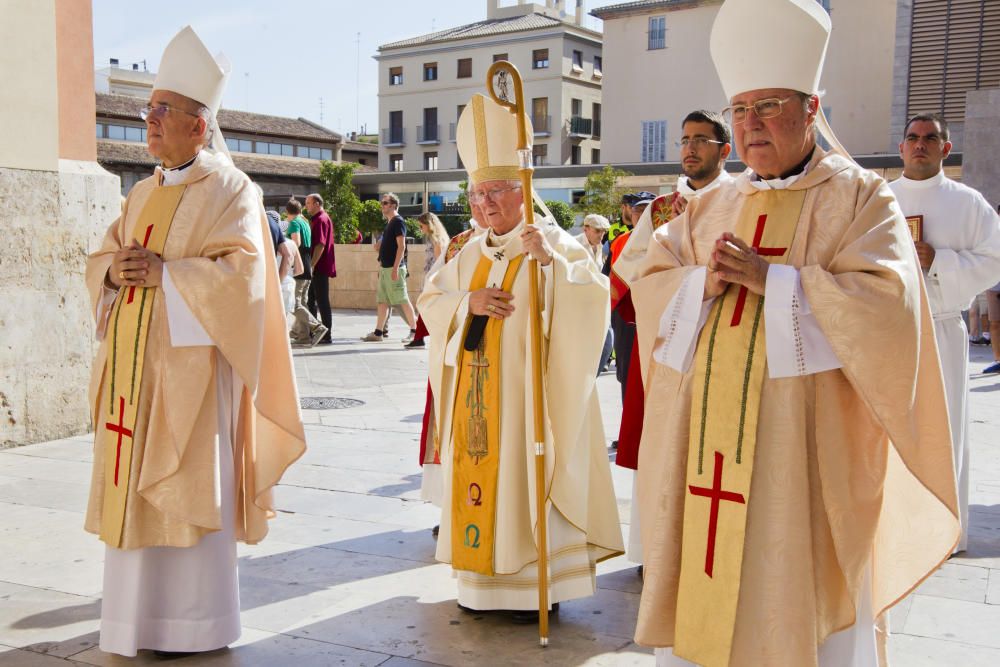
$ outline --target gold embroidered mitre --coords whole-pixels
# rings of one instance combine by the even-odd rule
[[[459,154],[472,182],[478,183],[497,180],[516,180],[520,179],[518,152],[516,144],[517,132],[517,120],[515,114],[483,94],[475,94],[464,109],[457,126],[456,135]],[[533,136],[533,130],[528,120],[527,137]]]

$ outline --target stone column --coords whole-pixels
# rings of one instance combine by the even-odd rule
[[[0,77],[4,82],[0,92],[0,225],[6,240],[0,247],[0,409],[0,449],[85,432],[91,427],[87,391],[95,340],[90,303],[83,279],[86,258],[120,211],[120,181],[96,163],[95,112],[91,0],[4,0],[0,34]]]
[[[1000,163],[997,159],[1000,149],[1000,88],[971,91],[966,94],[966,113],[964,126],[965,140],[962,156],[962,182],[979,191],[995,209],[1000,202]]]

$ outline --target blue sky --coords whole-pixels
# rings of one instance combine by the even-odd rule
[[[106,67],[110,58],[118,58],[124,68],[144,59],[150,72],[157,69],[162,51],[172,36],[185,25],[190,24],[213,52],[224,51],[234,66],[223,102],[223,107],[321,121],[320,101],[322,97],[322,124],[334,130],[348,132],[366,123],[369,132],[377,131],[377,64],[373,57],[378,45],[485,19],[486,0],[424,0],[420,2],[401,0],[213,0],[180,0],[151,4],[137,4],[132,0],[93,0],[95,67]],[[599,22],[591,16],[588,27],[599,29]],[[598,4],[586,2],[587,10]]]

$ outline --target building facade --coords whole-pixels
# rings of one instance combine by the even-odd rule
[[[217,119],[235,164],[263,188],[267,206],[281,206],[291,195],[300,198],[318,189],[321,161],[355,161],[361,170],[374,170],[377,159],[377,145],[346,140],[342,135],[304,118],[289,118],[220,108]],[[155,75],[138,69],[135,64],[131,70],[113,65],[97,72],[95,78],[98,91],[96,95],[96,133],[98,161],[104,168],[120,177],[122,196],[126,195],[135,183],[151,174],[158,161],[146,152],[146,126],[138,114],[149,98]]]
[[[816,0],[831,14],[833,26],[822,81],[822,106],[839,139],[853,155],[896,154],[907,117],[922,111],[942,112],[952,124],[955,150],[962,151],[966,92],[1000,86],[1000,3],[978,0]],[[596,8],[590,14],[603,20],[605,64],[605,99],[629,99],[629,104],[609,104],[604,116],[604,156],[610,162],[642,162],[678,159],[682,120],[689,111],[700,108],[719,110],[727,104],[708,49],[711,27],[722,0],[639,0]]]
[[[5,0],[0,6],[5,52],[0,61],[4,84],[0,91],[0,225],[8,240],[0,249],[0,320],[3,331],[0,347],[0,449],[85,433],[92,422],[87,390],[95,345],[93,311],[84,276],[86,256],[98,248],[108,226],[120,213],[118,179],[98,166],[92,127],[94,117],[92,12],[90,0]]]
[[[721,110],[727,103],[708,48],[711,27],[723,0],[642,0],[596,8],[590,13],[604,21],[606,92],[607,99],[630,99],[630,104],[608,106],[604,122],[605,155],[612,162],[650,162],[678,159],[682,120],[693,109]],[[896,0],[872,0],[862,3],[845,0],[825,0],[821,3],[832,14],[834,25],[821,86],[825,91],[821,103],[840,141],[854,154],[874,154],[887,152],[891,108],[896,14]]]
[[[530,109],[534,133],[534,158],[536,165],[591,164],[601,163],[602,101],[602,35],[581,26],[582,6],[578,2],[574,16],[567,15],[563,2],[548,2],[544,5],[521,2],[515,6],[501,7],[498,0],[487,0],[487,20],[380,46],[378,55],[380,141],[378,171],[426,171],[461,168],[455,140],[455,130],[459,116],[474,93],[485,93],[487,69],[497,60],[509,60],[519,69],[524,82],[525,103]]]

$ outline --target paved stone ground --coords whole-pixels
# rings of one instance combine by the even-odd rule
[[[301,396],[349,398],[364,404],[340,409],[304,411],[310,450],[288,473],[277,495],[281,512],[264,544],[239,548],[244,634],[230,649],[172,662],[187,665],[365,665],[387,667],[427,665],[652,665],[652,653],[631,642],[641,584],[634,567],[621,557],[599,565],[597,596],[567,603],[553,620],[550,647],[538,649],[534,627],[515,626],[491,616],[468,616],[456,609],[454,585],[447,566],[435,563],[430,529],[439,519],[434,507],[419,501],[420,469],[416,462],[427,365],[426,352],[403,350],[399,343],[360,343],[358,337],[372,328],[372,313],[337,311],[334,345],[295,352]],[[122,665],[161,662],[145,652],[132,661],[102,653],[97,645],[103,557],[103,545],[82,529],[91,458],[91,437],[82,436],[0,452],[0,666]],[[973,525],[969,553],[950,561],[891,614],[893,664],[897,667],[951,666],[982,667],[1000,665],[1000,419],[996,415],[1000,377],[977,374],[990,361],[986,348],[972,348]],[[599,378],[608,433],[618,432],[618,387],[612,372]],[[612,465],[621,519],[628,524],[632,474]],[[398,341],[405,328],[396,318],[392,336]]]

